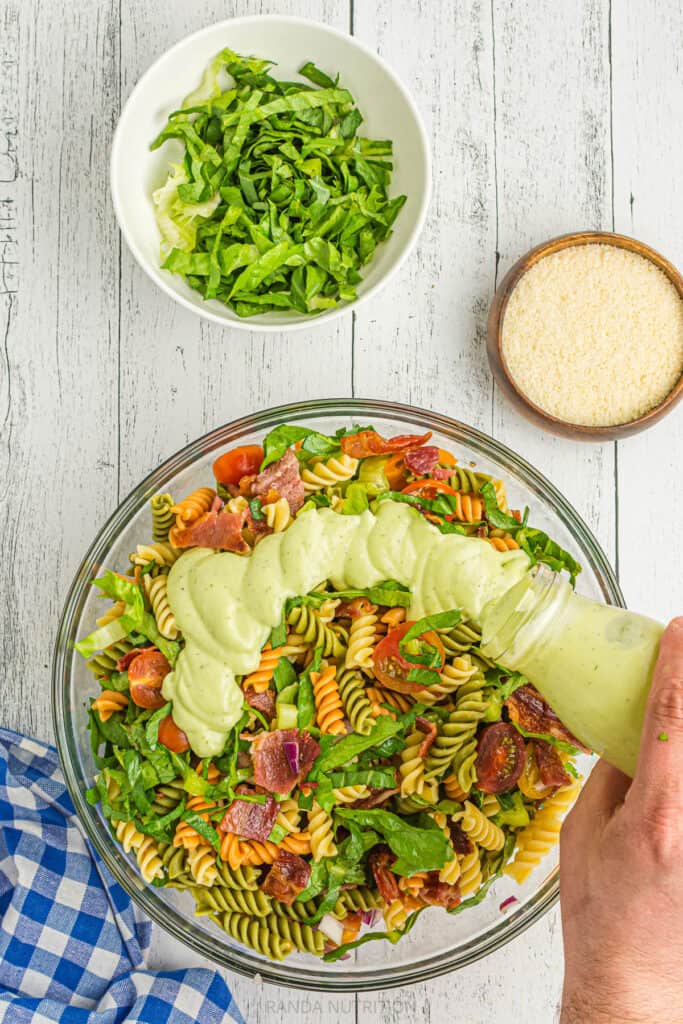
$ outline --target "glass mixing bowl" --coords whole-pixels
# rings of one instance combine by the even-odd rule
[[[71,798],[90,839],[117,881],[149,916],[187,946],[228,969],[296,988],[336,991],[365,991],[422,981],[474,962],[518,935],[551,908],[559,896],[557,852],[548,857],[521,888],[506,877],[496,882],[483,902],[454,917],[438,909],[424,911],[411,933],[394,946],[386,942],[369,943],[354,951],[348,960],[326,965],[308,954],[296,954],[281,962],[273,962],[237,944],[210,921],[194,916],[191,895],[144,885],[131,860],[114,841],[99,807],[87,804],[84,793],[93,780],[94,767],[86,724],[86,700],[97,693],[97,684],[73,648],[75,640],[91,631],[100,606],[90,582],[103,566],[124,569],[130,552],[150,535],[149,498],[159,491],[182,495],[212,479],[211,464],[217,453],[231,445],[259,442],[270,429],[281,422],[301,421],[329,434],[354,422],[374,425],[383,435],[432,431],[435,443],[453,451],[462,466],[475,463],[478,469],[506,479],[511,507],[530,506],[532,524],[545,530],[579,559],[584,567],[576,589],[588,597],[623,606],[623,599],[612,569],[594,537],[568,502],[538,471],[500,443],[452,419],[407,406],[384,402],[343,399],[310,402],[272,409],[231,423],[193,442],[154,471],[133,490],[100,531],[85,556],[69,592],[60,627],[53,664],[53,716],[59,751]],[[581,758],[578,765],[584,776],[591,769],[591,758]],[[499,907],[510,895],[518,898],[504,914]]]

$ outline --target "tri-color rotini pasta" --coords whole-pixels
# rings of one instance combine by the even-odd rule
[[[241,714],[217,756],[200,758],[175,720],[173,703],[164,696],[164,682],[186,642],[171,599],[174,568],[196,547],[231,551],[246,558],[269,537],[284,534],[312,509],[328,508],[333,516],[372,514],[385,500],[407,504],[442,532],[485,540],[501,559],[522,550],[542,561],[546,536],[532,552],[525,517],[508,509],[505,485],[413,435],[387,440],[370,428],[351,428],[329,438],[312,429],[282,425],[259,444],[225,452],[214,464],[214,477],[185,496],[157,495],[151,500],[149,535],[141,536],[127,566],[114,566],[95,582],[110,602],[97,620],[98,628],[79,645],[100,688],[88,709],[98,772],[89,798],[100,803],[115,838],[147,883],[184,890],[197,909],[238,942],[276,960],[294,953],[337,959],[374,925],[396,939],[429,907],[455,913],[481,898],[486,886],[504,871],[522,884],[557,840],[563,815],[578,791],[572,759],[577,744],[528,681],[483,656],[479,623],[456,608],[419,619],[411,615],[411,587],[389,579],[357,590],[342,590],[323,578],[313,590],[290,599],[250,671],[237,678],[242,698]],[[553,545],[554,566],[567,553]],[[567,554],[566,566],[574,576],[577,566]]]

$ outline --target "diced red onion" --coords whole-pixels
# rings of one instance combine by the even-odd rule
[[[329,912],[323,915],[318,926],[319,930],[325,934],[335,945],[341,945],[343,941],[343,937],[344,927],[342,922],[334,917]]]
[[[517,897],[513,895],[509,897],[502,901],[499,907],[499,911],[503,912],[509,907],[515,903],[519,902]]]
[[[361,916],[361,920],[363,925],[367,925],[371,926],[374,924],[377,917],[377,911],[373,909],[369,909],[371,910],[362,911]]]
[[[298,775],[300,765],[299,756],[300,754],[298,741],[283,741],[283,748],[288,761],[289,766],[293,774]]]

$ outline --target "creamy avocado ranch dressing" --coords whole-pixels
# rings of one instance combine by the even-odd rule
[[[173,565],[168,578],[168,599],[186,644],[162,687],[165,699],[173,701],[173,717],[200,757],[218,756],[242,710],[243,694],[234,677],[256,670],[271,629],[280,622],[286,599],[304,595],[328,578],[337,589],[363,589],[392,578],[411,589],[412,604],[408,614],[412,619],[457,608],[468,618],[480,623],[484,609],[523,577],[530,564],[527,555],[519,550],[500,553],[482,539],[455,534],[443,534],[410,506],[388,500],[380,505],[377,513],[344,516],[325,508],[311,510],[299,515],[285,532],[265,537],[248,557],[198,547],[187,552]]]

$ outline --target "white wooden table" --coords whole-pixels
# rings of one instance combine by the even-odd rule
[[[190,439],[239,415],[290,400],[344,395],[389,398],[445,412],[497,437],[540,467],[579,509],[616,565],[629,605],[665,619],[683,608],[680,550],[682,411],[637,438],[615,444],[577,444],[548,437],[521,421],[493,388],[484,351],[485,314],[498,277],[529,246],[555,234],[584,227],[633,233],[683,265],[683,207],[680,190],[683,149],[683,6],[680,0],[337,0],[139,0],[0,0],[0,512],[2,724],[50,739],[49,670],[53,640],[64,594],[83,552],[107,515],[140,478]],[[201,321],[173,304],[147,280],[121,242],[108,192],[108,151],[117,115],[138,77],[154,59],[185,34],[228,16],[260,12],[306,15],[354,33],[393,64],[418,99],[433,143],[435,186],[429,218],[417,252],[390,286],[354,316],[291,335],[247,335]],[[376,1021],[460,1022],[551,1021],[561,985],[562,953],[558,914],[553,913],[512,945],[469,969],[427,984],[363,997],[308,995],[231,979],[249,1024],[369,1024]],[[154,962],[181,965],[188,955],[161,936]]]

